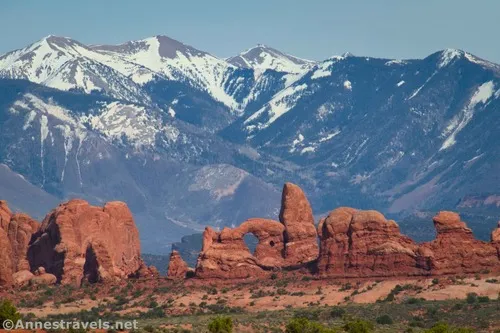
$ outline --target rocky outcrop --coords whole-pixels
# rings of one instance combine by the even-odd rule
[[[17,272],[12,275],[13,279],[13,282],[14,286],[18,287],[22,287],[28,285],[30,282],[35,276],[34,274],[27,270],[23,270],[18,272]]]
[[[491,241],[494,243],[498,243],[500,246],[500,222],[499,220],[497,228],[492,232],[491,237]]]
[[[286,266],[284,254],[285,247],[283,242],[285,227],[280,222],[271,220],[254,218],[246,221],[238,227],[233,229],[225,228],[218,234],[209,227],[206,228],[204,233],[202,251],[198,260],[196,271],[196,276],[207,278],[246,278],[252,276],[262,276],[266,269],[278,268]],[[251,253],[245,243],[244,236],[249,233],[256,235],[258,242],[254,254]]]
[[[0,286],[9,285],[13,284],[13,279],[12,274],[15,272],[13,268],[12,254],[12,250],[10,242],[7,234],[3,228],[0,228]]]
[[[317,235],[311,207],[303,191],[296,185],[288,183],[283,187],[282,204],[279,221],[257,218],[249,219],[234,229],[226,228],[218,233],[208,227],[204,231],[202,250],[198,259],[195,275],[204,278],[226,278],[224,279],[255,277],[266,275],[270,271],[277,269],[300,267],[317,259],[319,251],[317,241]],[[244,238],[245,234],[252,234],[259,240],[253,255],[245,244]]]
[[[317,236],[312,209],[308,200],[301,188],[293,183],[286,183],[283,188],[282,197],[281,209],[279,218],[285,227],[284,239],[285,243],[285,256],[286,260],[289,265],[298,265],[313,261],[318,257],[319,251],[317,241]]]
[[[9,224],[12,213],[6,201],[4,200],[0,200],[0,228],[1,228],[5,231],[9,230],[8,229],[8,224]]]
[[[351,276],[359,277],[368,276],[392,276],[412,274],[417,274],[419,270],[416,264],[416,254],[418,247],[412,240],[400,233],[398,225],[393,220],[388,220],[380,213],[376,211],[362,211],[346,207],[342,207],[333,211],[320,223],[318,232],[321,236],[321,251],[318,261],[318,270],[322,275],[347,277]]]
[[[422,244],[420,248],[420,261],[424,263],[423,268],[434,274],[475,273],[485,269],[500,269],[500,263],[496,248],[493,243],[480,241],[474,238],[472,232],[460,218],[458,214],[453,212],[443,211],[436,215],[433,220],[436,230],[436,240]]]
[[[25,214],[20,213],[12,215],[8,228],[8,236],[11,243],[13,254],[13,266],[15,271],[30,270],[30,265],[26,256],[30,242],[34,233],[38,231],[40,224],[29,216]]]
[[[256,258],[252,255],[246,246],[243,238],[239,236],[239,233],[226,227],[222,232],[217,233],[208,226],[204,231],[202,248],[206,250],[200,253],[196,268],[196,276],[202,278],[214,278],[235,279],[246,278],[252,276],[260,276],[263,272],[262,268],[258,267]]]
[[[395,222],[386,220],[381,213],[373,211],[360,211],[350,208],[343,207],[332,211],[327,218],[320,222],[318,233],[321,238],[321,251],[318,261],[318,269],[321,275],[334,276],[372,277],[385,276],[434,275],[478,272],[484,269],[500,270],[500,263],[498,253],[494,243],[483,242],[475,239],[472,232],[460,218],[458,214],[451,212],[441,212],[433,219],[437,235],[435,240],[418,245],[407,237],[400,234],[399,228]],[[494,231],[491,239],[497,239]]]
[[[82,200],[73,200],[60,205],[45,217],[28,250],[28,258],[32,268],[42,267],[50,274],[54,275],[61,284],[79,284],[84,281],[93,282],[127,278],[137,273],[143,265],[140,255],[140,245],[138,232],[129,209],[123,202],[111,202],[102,207],[95,207]]]
[[[167,277],[173,279],[182,279],[186,278],[186,276],[189,270],[189,268],[185,261],[183,260],[178,251],[174,250],[173,250],[171,254],[168,268]]]
[[[30,266],[26,256],[28,247],[32,236],[39,228],[39,223],[27,215],[18,213],[13,214],[5,201],[0,201],[0,247],[1,251],[0,256],[0,285],[8,285],[16,283],[16,277],[11,276],[15,273],[22,271],[30,271]]]

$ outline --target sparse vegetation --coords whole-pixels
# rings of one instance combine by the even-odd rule
[[[208,329],[210,333],[232,333],[233,331],[233,322],[231,318],[223,316],[221,316],[214,318],[208,325]]]
[[[6,320],[10,320],[14,323],[21,319],[21,316],[17,310],[17,309],[12,303],[10,300],[4,300],[0,301],[0,328],[5,328],[3,325]]]

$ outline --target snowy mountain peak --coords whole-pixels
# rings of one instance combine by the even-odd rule
[[[438,66],[440,68],[444,67],[451,63],[453,61],[461,58],[464,56],[465,52],[461,50],[448,48],[440,52],[439,51],[440,57],[440,62]]]
[[[91,47],[93,50],[101,52],[109,52],[124,55],[130,55],[148,52],[165,59],[173,59],[177,57],[179,53],[191,56],[202,56],[208,54],[183,43],[164,35],[157,35],[155,36],[135,41],[131,41],[117,45],[95,45]]]
[[[280,72],[295,73],[293,74],[301,73],[311,68],[314,64],[314,62],[309,60],[299,58],[285,53],[263,44],[257,44],[256,46],[245,51],[234,57],[228,58],[227,61],[235,66],[255,69],[265,71],[263,70],[271,69]]]

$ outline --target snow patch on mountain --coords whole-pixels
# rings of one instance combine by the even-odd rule
[[[304,136],[303,135],[299,133],[297,137],[297,138],[292,141],[291,147],[289,151],[290,152],[292,153],[295,152],[297,146],[301,144],[304,140]]]
[[[417,96],[422,89],[427,85],[438,72],[439,71],[435,71],[422,85],[413,92],[411,96],[406,99],[409,100],[410,100]]]
[[[330,140],[342,132],[339,130],[337,130],[332,133],[330,133],[323,137],[319,139],[319,141],[320,143],[325,142]]]
[[[325,61],[317,66],[317,68],[313,73],[311,76],[311,79],[316,79],[324,77],[331,76],[332,74],[331,70],[329,69],[333,64],[335,62],[331,61]]]
[[[303,84],[291,86],[283,90],[274,96],[272,100],[265,106],[244,121],[244,124],[249,126],[245,127],[249,133],[256,129],[263,129],[267,127],[280,117],[286,113],[295,106],[299,99],[303,96],[301,92],[307,88],[307,84]],[[257,124],[250,124],[255,121]],[[257,120],[262,119],[262,122]]]
[[[117,102],[113,102],[105,105],[97,114],[85,115],[80,118],[82,122],[88,124],[92,129],[97,131],[109,139],[123,143],[127,142],[133,144],[136,148],[143,147],[150,147],[154,145],[157,132],[162,131],[163,127],[160,120],[155,118],[150,111],[144,107],[131,104],[124,104]]]
[[[479,86],[471,98],[467,106],[458,114],[452,119],[441,136],[448,136],[444,141],[440,149],[440,150],[444,150],[449,148],[456,143],[456,137],[459,132],[471,121],[475,113],[475,109],[478,104],[485,104],[493,95],[495,86],[493,81],[488,81]]]
[[[408,62],[404,60],[390,60],[385,63],[386,66],[399,65],[406,65]]]

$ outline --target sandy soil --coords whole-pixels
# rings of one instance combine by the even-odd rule
[[[440,277],[438,283],[434,282],[432,278],[421,278],[391,279],[379,281],[354,279],[341,281],[329,280],[292,281],[280,285],[281,280],[233,284],[223,283],[218,285],[210,283],[197,281],[190,281],[183,283],[175,283],[165,280],[135,282],[134,287],[141,290],[140,297],[133,298],[128,294],[130,300],[118,313],[123,314],[134,312],[145,312],[149,310],[146,304],[150,301],[152,296],[160,306],[169,304],[166,311],[172,314],[190,314],[192,305],[199,309],[200,303],[213,304],[224,304],[231,307],[240,307],[250,312],[254,312],[266,310],[278,310],[290,307],[297,308],[306,307],[310,305],[329,306],[350,302],[359,303],[372,303],[386,298],[397,285],[411,287],[404,290],[396,295],[396,301],[401,301],[409,297],[416,297],[431,300],[462,299],[466,298],[468,293],[475,293],[481,296],[488,296],[492,299],[498,299],[500,292],[500,283],[489,283],[485,280],[494,278],[500,280],[500,277],[482,276],[480,280],[470,277],[462,279],[455,279],[447,277]],[[19,308],[20,312],[25,314],[32,313],[37,317],[44,317],[51,314],[63,314],[77,312],[113,302],[116,295],[109,287],[104,287],[97,295],[96,300],[91,300],[85,295],[76,297],[78,301],[56,305],[51,300],[40,307],[28,308]],[[163,287],[167,291],[161,292],[157,291],[157,287]],[[208,292],[209,288],[213,288],[217,292]]]

